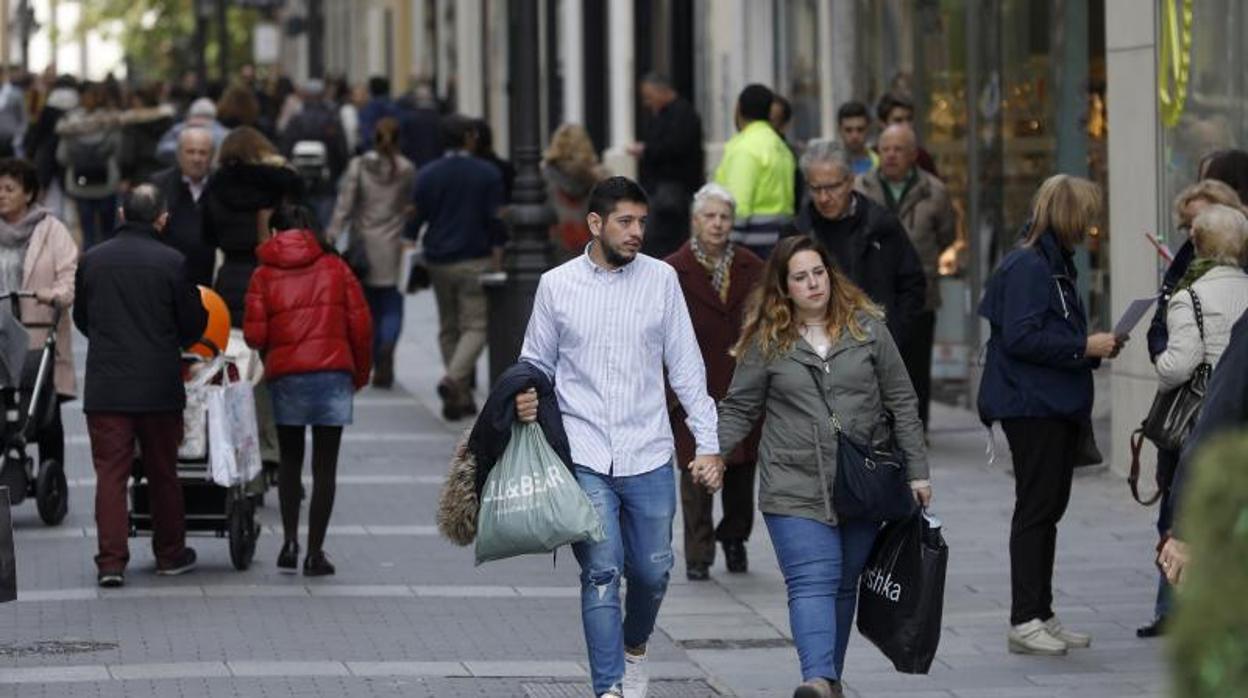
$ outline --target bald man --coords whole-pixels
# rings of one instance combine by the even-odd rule
[[[919,398],[920,415],[926,427],[929,413],[931,361],[934,336],[935,313],[941,302],[938,284],[938,262],[940,254],[955,241],[955,216],[947,190],[938,178],[916,166],[918,151],[916,135],[907,123],[897,123],[887,127],[878,138],[877,149],[880,159],[877,171],[859,177],[858,187],[865,195],[888,209],[899,218],[918,254],[927,280],[926,304],[923,312],[916,320],[899,347]]]
[[[202,218],[199,202],[208,178],[215,155],[213,135],[208,129],[200,127],[187,127],[178,135],[175,166],[154,174],[151,180],[161,191],[167,201],[170,217],[164,241],[180,251],[186,257],[190,279],[193,284],[211,286],[215,259],[215,249],[204,242],[202,232]]]

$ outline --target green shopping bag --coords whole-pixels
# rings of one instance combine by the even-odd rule
[[[513,424],[508,446],[488,476],[481,498],[475,547],[476,564],[525,554],[549,552],[562,545],[588,540],[599,542],[606,537],[591,501],[547,442],[538,424]]]

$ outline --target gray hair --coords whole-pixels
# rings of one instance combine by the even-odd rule
[[[800,158],[800,167],[804,175],[808,173],[809,169],[816,165],[830,164],[836,167],[846,174],[852,173],[852,169],[849,156],[843,145],[839,141],[828,139],[817,139],[810,142]]]
[[[703,186],[693,195],[692,212],[695,216],[700,213],[709,202],[716,201],[727,204],[731,212],[735,215],[736,201],[732,194],[724,187],[711,181]]]
[[[193,135],[198,135],[207,138],[211,149],[215,150],[215,144],[212,132],[208,129],[202,126],[196,126],[192,125],[184,128],[178,133],[177,144],[179,148]]]
[[[122,211],[125,222],[153,224],[166,212],[166,203],[163,195],[158,187],[148,182],[137,186],[128,192],[123,198]]]
[[[1246,242],[1248,242],[1248,218],[1241,210],[1221,204],[1211,204],[1194,219],[1192,226],[1192,240],[1198,257],[1209,259],[1220,265],[1239,266],[1243,260]]]

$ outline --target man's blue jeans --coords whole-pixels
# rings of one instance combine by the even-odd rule
[[[859,578],[879,529],[878,524],[862,521],[843,521],[837,526],[806,518],[766,514],[764,517],[787,588],[791,631],[798,651],[803,680],[822,678],[836,680],[841,677],[856,606]]]
[[[402,331],[404,316],[404,296],[393,286],[364,286],[364,293],[374,322],[373,347],[373,355],[375,361],[382,347],[396,344]]]
[[[628,478],[601,474],[582,466],[575,468],[576,478],[595,508],[607,537],[600,543],[581,542],[573,545],[573,552],[581,567],[583,625],[595,696],[621,682],[625,670],[624,649],[645,645],[653,631],[659,608],[666,591],[673,559],[671,541],[676,502],[674,473],[670,462],[655,470]],[[621,576],[628,581],[626,598],[621,606],[620,593]]]

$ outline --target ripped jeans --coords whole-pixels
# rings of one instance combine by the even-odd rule
[[[671,462],[652,471],[629,477],[612,477],[578,465],[575,470],[576,479],[587,494],[602,522],[607,537],[600,543],[581,542],[572,546],[581,568],[583,626],[595,695],[603,693],[621,682],[625,670],[624,648],[645,646],[653,630],[659,609],[666,591],[673,559],[671,545],[673,520],[676,507],[675,481]],[[621,576],[628,581],[627,592],[622,605],[620,597]]]

